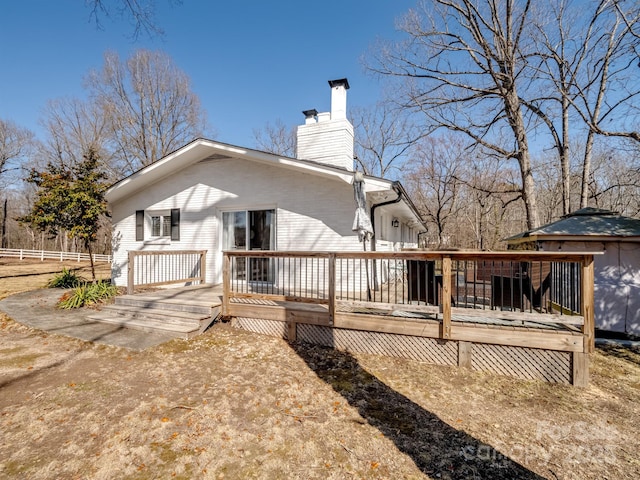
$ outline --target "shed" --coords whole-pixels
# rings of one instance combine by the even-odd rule
[[[604,252],[594,258],[595,282],[595,316],[596,328],[640,336],[640,219],[622,216],[612,211],[588,207],[573,212],[552,223],[521,233],[506,240],[510,248],[528,248],[543,251]]]

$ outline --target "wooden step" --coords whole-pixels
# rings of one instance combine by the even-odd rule
[[[181,334],[186,338],[190,338],[203,332],[215,319],[219,314],[220,308],[214,308],[212,314],[206,315],[167,310],[143,308],[119,305],[111,305],[104,307],[101,311],[89,316],[90,320],[117,325],[128,328],[145,331],[157,331],[172,332]]]
[[[91,320],[103,323],[113,324],[128,328],[133,329],[151,332],[156,331],[173,332],[183,334],[186,336],[196,335],[199,328],[193,325],[185,325],[173,324],[161,321],[149,319],[144,319],[123,315],[114,315],[108,312],[101,312],[87,317]]]
[[[205,315],[211,315],[213,309],[219,304],[214,301],[209,302],[194,300],[185,301],[184,299],[158,298],[153,296],[135,295],[126,295],[116,297],[114,304],[120,306],[135,307],[143,309],[148,309],[170,311],[190,313]]]
[[[141,307],[114,304],[103,307],[102,311],[111,313],[115,315],[128,316],[142,319],[144,318],[153,320],[164,321],[168,323],[183,324],[198,324],[201,319],[210,315],[204,314],[180,311]]]

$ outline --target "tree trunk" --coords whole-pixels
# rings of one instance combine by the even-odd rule
[[[86,241],[86,246],[89,254],[91,269],[92,279],[92,283],[96,284],[96,278],[94,261],[93,254],[92,245],[90,241]]]
[[[581,189],[580,208],[586,208],[588,205],[588,196],[589,182],[593,145],[595,137],[595,134],[591,129],[587,136],[587,140],[585,146],[582,172]]]
[[[565,95],[563,95],[562,102],[562,141],[561,164],[562,186],[563,215],[569,214],[571,210],[570,160],[569,159],[569,102]]]
[[[7,200],[5,197],[4,204],[2,222],[1,240],[0,245],[1,248],[7,248],[6,230],[7,212]]]
[[[522,186],[522,196],[525,206],[527,221],[527,229],[530,230],[539,227],[539,222],[537,208],[537,202],[535,188],[535,183],[532,171],[531,162],[526,129],[522,115],[520,101],[514,85],[512,85],[509,92],[504,96],[505,112],[507,116],[516,141],[517,149],[516,159],[517,159],[520,167]]]

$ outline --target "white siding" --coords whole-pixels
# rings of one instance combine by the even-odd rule
[[[362,250],[362,245],[351,230],[355,208],[352,186],[343,181],[300,173],[296,171],[235,158],[197,163],[171,177],[151,185],[146,189],[112,206],[114,249],[113,277],[117,285],[125,285],[127,277],[127,251],[132,250],[178,250],[207,249],[207,282],[221,282],[221,240],[220,227],[222,211],[276,208],[277,250]],[[135,242],[135,210],[156,211],[166,210],[180,207],[180,242],[167,239],[148,240],[151,225],[145,225],[145,242]]]

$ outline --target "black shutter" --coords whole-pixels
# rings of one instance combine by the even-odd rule
[[[136,241],[144,241],[144,210],[137,210],[136,213]]]
[[[171,209],[171,241],[180,241],[180,208],[175,209]]]

